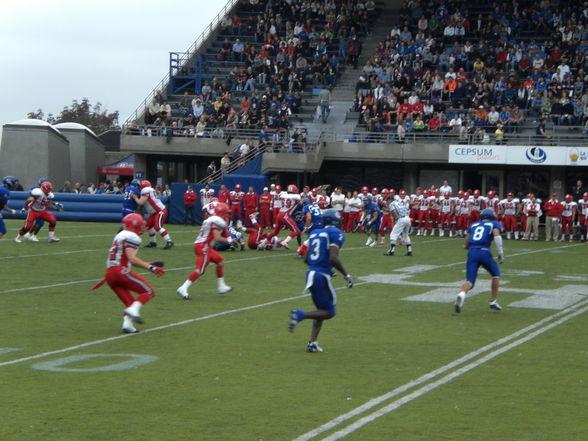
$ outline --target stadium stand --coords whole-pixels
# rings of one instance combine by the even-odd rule
[[[404,142],[408,134],[417,139],[440,139],[430,134],[449,134],[443,138],[463,143],[488,143],[499,144],[524,139],[536,143],[549,142],[550,134],[581,135],[586,133],[588,106],[586,63],[588,9],[586,3],[571,1],[545,2],[522,1],[502,4],[476,1],[431,2],[405,1],[385,38],[381,40],[363,67],[355,85],[356,96],[350,118],[357,121],[356,135],[366,132],[374,133],[367,140],[389,142]]]

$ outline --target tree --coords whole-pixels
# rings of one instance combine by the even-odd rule
[[[42,109],[38,109],[27,114],[28,119],[40,119],[52,124],[56,124],[66,122],[72,122],[81,124],[87,127],[97,134],[100,134],[112,128],[118,128],[118,122],[119,112],[117,111],[110,113],[106,110],[102,110],[102,106],[99,101],[93,106],[86,97],[79,102],[73,99],[71,106],[63,108],[60,114],[55,118],[50,112],[46,117]]]

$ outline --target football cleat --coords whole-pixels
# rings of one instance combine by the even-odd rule
[[[413,256],[412,251],[408,251],[405,256],[412,256],[412,254]]]
[[[122,330],[123,332],[129,334],[136,333],[140,332],[130,324],[126,324],[128,325],[123,325]]]
[[[289,249],[288,243],[284,240],[280,240],[282,241],[278,242],[278,247],[284,247],[285,249]]]
[[[394,256],[394,254],[395,252],[391,250],[389,250],[385,252],[384,255],[387,256]]]
[[[60,242],[60,239],[56,237],[51,237],[53,238],[49,238],[48,241],[50,243],[55,243]]]
[[[166,243],[164,247],[162,248],[165,250],[170,249],[174,247],[174,243],[171,241],[166,241]]]
[[[192,300],[192,298],[191,298],[186,290],[181,288],[178,288],[176,292],[183,300]]]
[[[143,324],[144,322],[143,320],[138,313],[133,310],[132,307],[131,307],[124,309],[124,313],[129,316],[132,320],[139,324]]]
[[[156,248],[157,246],[158,245],[154,242],[150,242],[143,248]]]
[[[309,342],[307,345],[306,351],[310,353],[321,353],[324,351],[323,350],[318,344],[318,342]]]
[[[497,302],[498,301],[493,301],[489,303],[490,310],[491,309],[496,310],[501,312],[502,308]]]
[[[460,313],[462,309],[464,303],[465,297],[466,296],[461,294],[463,293],[459,293],[457,297],[455,302],[454,307],[456,313]]]
[[[18,243],[22,243],[21,236],[18,236],[14,238],[14,242]]]
[[[289,323],[288,328],[290,332],[294,331],[297,325],[302,319],[302,311],[297,309],[293,309],[290,311],[289,318]]]
[[[370,247],[375,247],[377,244],[378,243],[374,240],[373,239],[369,246]]]
[[[233,288],[227,285],[223,285],[218,288],[218,293],[220,294],[224,294],[231,291]]]
[[[31,242],[39,242],[39,240],[35,235],[28,233],[23,237],[27,240]]]

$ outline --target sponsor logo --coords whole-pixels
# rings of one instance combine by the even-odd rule
[[[454,149],[454,154],[457,156],[462,156],[475,158],[479,161],[493,161],[500,160],[500,156],[498,152],[495,152],[493,148],[489,147],[458,147]]]
[[[531,147],[526,150],[526,158],[531,162],[535,164],[540,164],[545,162],[547,158],[547,156],[546,151],[539,147]]]
[[[571,161],[576,162],[579,158],[579,150],[575,148],[572,148],[570,151],[570,157]]]

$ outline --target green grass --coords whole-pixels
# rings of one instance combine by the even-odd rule
[[[498,313],[488,309],[486,292],[467,299],[462,314],[454,314],[451,303],[415,302],[401,299],[433,290],[436,284],[455,286],[456,295],[464,275],[465,252],[460,239],[414,238],[414,256],[383,257],[383,247],[365,248],[363,235],[349,235],[340,257],[359,285],[347,290],[341,277],[333,279],[338,291],[338,316],[325,324],[319,340],[326,353],[308,355],[305,350],[311,323],[301,323],[293,334],[287,331],[287,313],[292,307],[312,308],[309,296],[301,297],[305,267],[292,250],[228,252],[224,279],[236,289],[223,296],[217,294],[213,267],[191,288],[192,302],[181,301],[175,293],[195,262],[191,244],[196,232],[183,226],[168,226],[177,245],[173,250],[141,249],[140,256],[146,260],[164,259],[168,273],[160,279],[147,275],[158,294],[142,311],[146,330],[200,317],[204,319],[177,326],[103,342],[119,335],[123,306],[107,286],[93,292],[89,288],[103,276],[106,254],[117,228],[116,224],[58,223],[58,235],[63,239],[59,244],[11,242],[19,223],[8,221],[9,233],[0,243],[0,348],[18,349],[0,354],[0,441],[76,441],[291,440],[375,398],[558,312],[554,310],[508,307],[512,303],[529,297],[532,293],[508,290],[554,290],[565,285],[580,285],[588,297],[585,277],[588,245],[505,241],[507,259],[502,268],[506,273],[499,300],[505,310]],[[452,441],[573,441],[585,439],[588,428],[587,393],[588,338],[585,315],[579,315],[379,417],[346,436],[347,440]],[[38,364],[66,357],[92,354],[137,354],[157,357],[156,361],[130,369],[104,372],[56,372],[32,369]],[[412,275],[408,282],[426,282],[433,286],[361,283],[360,277],[372,274],[405,274],[400,269],[414,265],[443,266]],[[464,365],[460,365],[370,409],[311,439],[319,440]],[[86,358],[62,367],[86,370],[120,363],[127,358]],[[91,342],[100,343],[9,365],[2,363]],[[580,281],[560,281],[559,276],[578,276]],[[541,272],[530,277],[515,274],[524,270]]]

